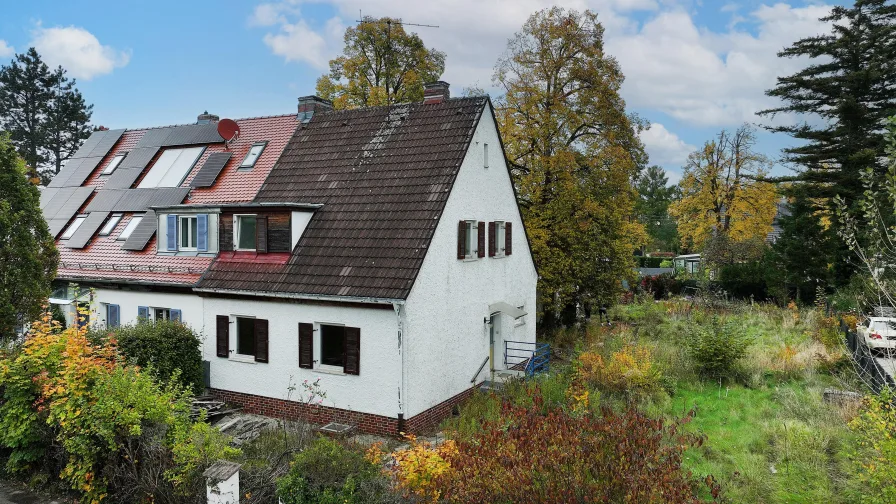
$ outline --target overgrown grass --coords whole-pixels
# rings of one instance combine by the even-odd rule
[[[664,386],[649,393],[632,394],[619,391],[618,383],[610,390],[593,381],[588,383],[588,408],[610,407],[618,411],[634,403],[651,417],[681,418],[694,411],[694,418],[685,429],[705,436],[705,444],[687,451],[684,466],[699,477],[711,475],[721,483],[726,501],[749,503],[844,503],[861,501],[862,492],[850,454],[855,454],[855,436],[846,423],[854,416],[857,405],[834,405],[822,401],[822,393],[828,387],[861,391],[848,363],[844,346],[830,343],[830,322],[811,309],[781,308],[769,305],[742,304],[706,309],[682,300],[638,303],[612,308],[613,327],[590,326],[583,329],[564,331],[552,340],[568,358],[569,364],[555,366],[551,375],[536,378],[557,404],[576,404],[570,397],[583,392],[578,356],[599,354],[606,363],[624,348],[645,347],[654,367],[660,371]],[[700,376],[688,339],[694,325],[710,327],[714,321],[737,325],[750,343],[745,355],[734,363],[733,373],[718,380]],[[442,426],[459,437],[470,436],[486,421],[500,419],[500,400],[509,398],[513,403],[525,403],[532,381],[511,384],[498,394],[477,393],[463,408],[460,416]]]

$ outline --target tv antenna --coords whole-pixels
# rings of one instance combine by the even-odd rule
[[[386,22],[387,25],[396,24],[407,26],[412,26],[434,28],[439,28],[439,26],[435,25],[421,24],[404,22],[400,20],[387,19]],[[361,10],[359,8],[359,17],[360,19],[355,22],[362,23],[370,22],[372,21],[365,20]]]

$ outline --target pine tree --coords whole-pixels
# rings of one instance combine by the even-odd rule
[[[90,121],[93,105],[87,105],[79,90],[75,87],[76,81],[65,76],[65,70],[59,66],[53,73],[53,98],[47,109],[45,126],[46,132],[46,139],[45,150],[48,154],[49,162],[49,168],[41,173],[44,182],[48,183],[52,176],[58,174],[64,162],[70,158],[78,149],[83,142],[91,133]]]
[[[93,105],[87,105],[80,93],[75,87],[75,81],[67,79],[64,69],[51,70],[43,61],[35,49],[31,48],[25,53],[16,55],[9,65],[0,68],[0,128],[10,134],[11,140],[28,167],[30,178],[36,179],[41,168],[45,168],[52,176],[57,173],[65,160],[71,157],[90,132],[88,125]]]
[[[668,206],[677,199],[679,190],[677,185],[669,186],[666,172],[660,166],[651,166],[638,177],[636,188],[639,196],[636,210],[651,239],[650,249],[668,251],[677,247],[677,226],[674,219],[668,213]]]
[[[25,176],[25,166],[5,134],[0,134],[0,338],[4,339],[13,336],[15,328],[36,319],[50,293],[51,282],[55,275],[58,257],[54,242],[40,209],[40,194],[38,188],[30,184]]]
[[[819,209],[803,193],[797,193],[786,206],[787,211],[780,216],[778,221],[782,232],[773,245],[771,259],[777,270],[777,278],[781,283],[779,297],[809,302],[820,287],[828,286],[831,276],[828,260],[831,254],[830,247],[835,244],[831,230],[823,225]]]
[[[805,142],[797,146],[784,149],[785,160],[797,166],[795,180],[807,185],[802,189],[809,197],[829,199],[839,194],[849,201],[857,201],[862,191],[858,173],[866,167],[875,166],[881,175],[886,170],[879,160],[883,153],[883,139],[882,120],[896,112],[896,7],[891,0],[857,0],[852,7],[836,6],[822,21],[831,23],[831,33],[802,39],[777,54],[781,58],[810,57],[814,63],[795,74],[779,78],[776,87],[766,92],[768,96],[779,98],[784,104],[758,113],[772,119],[776,114],[793,114],[806,116],[806,122],[769,126],[770,131],[786,133]],[[812,117],[822,117],[823,122],[812,121]]]

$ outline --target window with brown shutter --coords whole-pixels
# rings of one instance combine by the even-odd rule
[[[260,319],[255,319],[254,329],[255,349],[255,362],[267,363],[268,361],[269,346],[268,327],[268,320]]]
[[[486,240],[485,231],[485,222],[478,222],[477,238],[478,238],[477,242],[478,248],[477,254],[479,258],[485,257],[486,250],[485,247],[485,238]]]
[[[230,321],[228,316],[224,315],[218,315],[216,318],[216,335],[217,357],[229,357],[229,325]]]
[[[512,222],[505,222],[505,240],[504,255],[511,255],[512,251]]]
[[[488,223],[488,257],[495,257],[497,245],[496,240],[496,222],[493,221]]]
[[[360,355],[360,329],[353,327],[344,327],[345,339],[345,355],[343,361],[343,369],[345,374],[359,375]]]
[[[466,221],[460,220],[458,226],[457,249],[457,258],[460,260],[465,259],[466,249]]]
[[[267,216],[256,216],[256,251],[260,253],[266,253],[268,249],[268,235]]]
[[[313,367],[313,324],[309,323],[299,323],[298,329],[299,333],[299,368],[312,369]]]

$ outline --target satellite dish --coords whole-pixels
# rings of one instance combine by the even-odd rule
[[[226,142],[230,142],[238,138],[240,133],[240,129],[237,123],[230,119],[221,119],[217,125],[217,130],[219,134]]]

